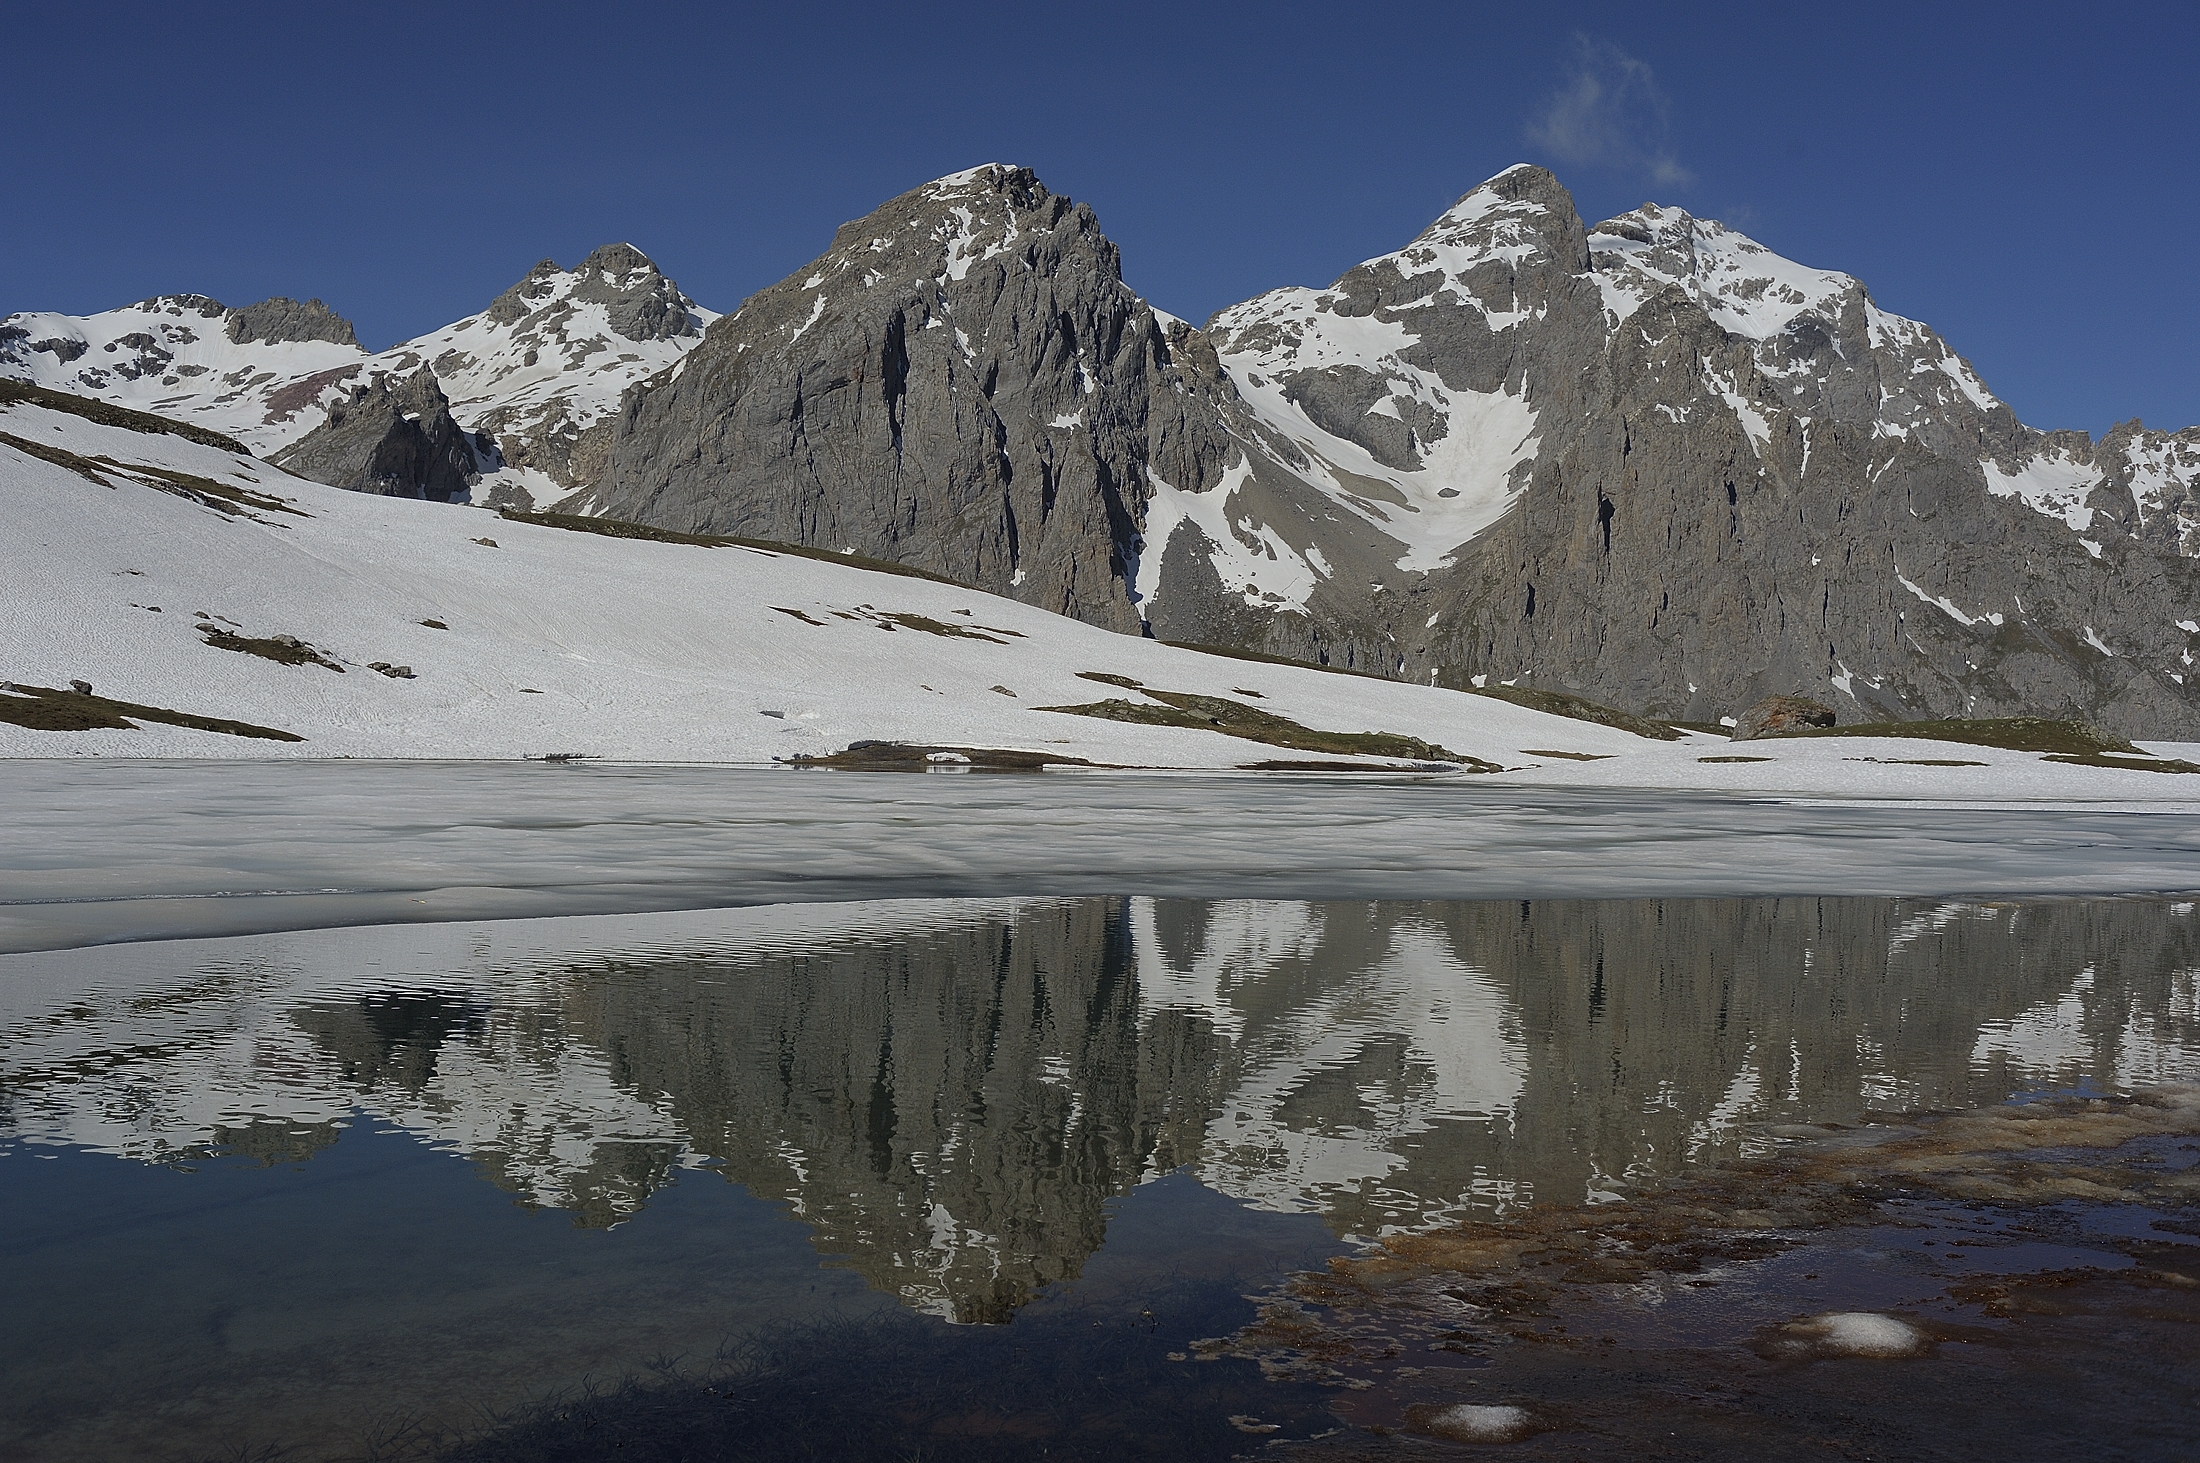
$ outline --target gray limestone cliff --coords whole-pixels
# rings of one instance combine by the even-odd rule
[[[1379,596],[1333,578],[1318,585],[1304,613],[1275,616],[1260,643],[1439,684],[1514,683],[1567,692],[1650,714],[1705,721],[1774,694],[1804,694],[1839,707],[1843,720],[2022,715],[2088,718],[2129,736],[2200,736],[2200,699],[2189,677],[2200,614],[2200,433],[2148,433],[2132,422],[2101,439],[2025,428],[1931,329],[1881,310],[1855,279],[1794,264],[1720,225],[1652,205],[1585,230],[1565,189],[1543,169],[1521,166],[1474,190],[1407,249],[1355,268],[1328,291],[1282,290],[1220,313],[1210,325],[1225,364],[1267,426],[1302,450],[1331,497],[1403,548]],[[1355,615],[1379,633],[1339,634]]]
[[[591,510],[683,530],[748,534],[904,561],[1119,631],[1241,647],[1460,688],[1502,683],[1569,692],[1642,713],[1707,721],[1779,693],[1827,700],[1847,719],[2025,715],[2085,717],[2128,736],[2200,736],[2200,702],[2190,679],[2200,608],[2200,428],[2170,435],[2127,423],[2099,440],[2026,428],[1930,328],[1879,309],[1855,279],[1794,264],[1721,225],[1653,204],[1590,229],[1555,176],[1523,165],[1472,191],[1405,249],[1354,268],[1327,290],[1281,289],[1221,312],[1201,331],[1154,310],[1130,290],[1091,210],[1051,193],[1027,171],[993,164],[916,189],[840,230],[828,252],[715,325],[692,355],[632,389],[604,434]]]
[[[277,296],[246,307],[228,309],[226,332],[232,341],[240,344],[253,342],[276,343],[299,341],[321,341],[356,347],[358,343],[351,322],[336,314],[317,297],[304,302]]]
[[[1026,170],[990,165],[920,188],[841,228],[826,254],[714,325],[695,352],[624,402],[592,503],[604,513],[692,531],[743,534],[893,559],[1117,630],[1136,633],[1142,621],[1133,598],[1143,512],[1154,474],[1191,488],[1216,484],[1234,449],[1223,418],[1235,396],[1198,333],[1155,312],[1122,282],[1117,254],[1089,208],[1049,192]]]
[[[458,426],[432,371],[422,369],[401,378],[381,373],[330,408],[327,420],[275,456],[274,462],[288,472],[344,489],[381,495],[449,502],[464,500],[482,467],[471,436]]]

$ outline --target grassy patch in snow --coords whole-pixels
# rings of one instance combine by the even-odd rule
[[[134,722],[150,722],[242,737],[295,742],[305,739],[294,733],[223,718],[206,717],[170,709],[124,702],[72,690],[17,684],[0,693],[0,720],[33,730],[74,732],[101,729],[139,729]]]
[[[2139,748],[2079,721],[2028,718],[1954,719],[1872,723],[1805,729],[1767,735],[1762,739],[1810,737],[1867,737],[1945,741],[2017,751],[2083,756],[2118,754],[2133,757],[2147,756]]]
[[[1429,770],[1421,767],[1403,767],[1370,762],[1315,761],[1307,760],[1265,760],[1239,765],[1237,770],[1302,772],[1379,773],[1419,772]]]
[[[1088,760],[1072,756],[1021,750],[939,746],[867,740],[854,742],[842,751],[823,756],[797,756],[785,759],[789,766],[851,770],[917,772],[939,769],[1008,772],[1038,772],[1049,766],[1094,766]]]
[[[281,498],[171,468],[124,464],[106,456],[91,458],[94,463],[132,475],[157,490],[194,500],[205,506],[234,516],[248,508],[285,513],[299,517],[313,517]]]
[[[1019,632],[974,625],[961,625],[939,621],[926,616],[904,612],[876,612],[875,617],[886,629],[896,626],[948,638],[974,639],[996,644],[1008,644],[1007,640],[997,637],[1006,636],[1024,638]]]
[[[2130,755],[2096,754],[2051,754],[2044,757],[2044,761],[2070,765],[2167,773],[2200,773],[2200,764],[2178,759],[2162,759],[2143,753]]]
[[[1237,647],[1191,642],[1162,641],[1170,647],[1223,658],[1380,680],[1392,679],[1373,672],[1301,660]]]
[[[174,469],[126,463],[105,455],[88,457],[57,446],[0,432],[0,444],[80,475],[96,485],[111,488],[118,486],[112,479],[119,476],[234,517],[254,508],[302,517],[312,517],[281,498]]]
[[[1312,729],[1268,711],[1229,699],[1146,687],[1124,676],[1087,672],[1081,678],[1137,690],[1149,703],[1114,699],[1081,705],[1040,707],[1035,710],[1136,724],[1216,731],[1234,737],[1299,751],[1456,763],[1475,771],[1500,772],[1499,765],[1452,752],[1436,744],[1404,735],[1379,732],[1335,732]]]
[[[740,547],[762,552],[807,558],[882,573],[927,580],[960,588],[970,588],[946,576],[888,561],[774,541],[731,536],[692,534],[627,521],[547,511],[526,511],[508,508],[500,510],[500,517],[515,522],[617,538],[705,547]]]
[[[1469,694],[1488,696],[1548,714],[1622,730],[1651,740],[1676,741],[1684,734],[1674,724],[1644,717],[1569,694],[1523,687],[1493,686],[1467,688]],[[1374,672],[1321,664],[1265,653],[1218,645],[1168,641],[1172,647],[1226,658],[1402,683]]]
[[[207,646],[256,656],[284,665],[316,664],[340,673],[344,671],[343,666],[325,657],[309,644],[289,636],[249,637],[215,627],[211,621],[201,621],[198,626]]]
[[[112,487],[93,461],[66,449],[0,432],[0,444],[34,458],[76,473],[99,486]]]
[[[1979,767],[1991,764],[1969,759],[1903,758],[1882,758],[1865,757],[1861,758],[1846,758],[1842,760],[1875,763],[1886,765],[1909,765],[1943,767]]]
[[[1488,696],[1543,713],[1605,726],[1649,739],[1679,741],[1683,733],[1670,724],[1601,705],[1571,694],[1516,686],[1488,686],[1473,689],[1472,694]]]
[[[1548,757],[1585,762],[1600,760],[1610,760],[1613,754],[1592,754],[1552,749],[1521,749],[1523,755]]]
[[[1705,764],[1757,763],[1774,761],[1770,757],[1746,755],[1718,755],[1714,756],[1698,757],[1697,762]]]
[[[71,414],[100,425],[143,433],[168,434],[227,452],[249,456],[248,449],[234,439],[214,431],[178,422],[164,417],[13,380],[0,380],[0,405],[22,403]]]

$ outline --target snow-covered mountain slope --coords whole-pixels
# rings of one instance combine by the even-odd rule
[[[1344,576],[1303,606],[1271,604],[1272,626],[1237,626],[1253,642],[1450,685],[1489,675],[1699,720],[1782,690],[1825,696],[1859,717],[2040,714],[2094,718],[2129,734],[2186,735],[2200,715],[2189,677],[2200,605],[2200,428],[2169,435],[2128,423],[2102,439],[2026,428],[1931,328],[1880,309],[1855,278],[1790,262],[1727,227],[1653,204],[1586,229],[1555,177],[1521,165],[1472,191],[1405,249],[1366,261],[1325,290],[1281,289],[1216,314],[1207,331],[1275,457],[1335,505],[1328,519],[1384,534],[1383,594],[1356,597]]]
[[[351,326],[316,300],[303,305],[280,299],[235,310],[199,295],[166,296],[86,317],[21,313],[0,321],[0,375],[160,414],[228,434],[265,456],[298,442],[380,374],[396,380],[432,370],[460,426],[494,443],[478,465],[490,479],[480,494],[517,490],[537,499],[564,497],[601,463],[602,424],[628,385],[676,363],[717,316],[690,300],[631,244],[601,247],[570,271],[546,259],[479,314],[377,353],[359,347]]]
[[[1519,382],[1503,374],[1488,380],[1448,383],[1442,361],[1408,313],[1370,309],[1352,297],[1349,275],[1335,290],[1281,288],[1218,313],[1208,324],[1225,368],[1261,421],[1305,455],[1302,472],[1345,511],[1365,519],[1398,546],[1393,566],[1416,574],[1447,565],[1450,553],[1502,516],[1526,481],[1517,471],[1534,460],[1539,443],[1536,413]],[[1492,333],[1510,330],[1541,309],[1512,286],[1511,270],[1549,262],[1549,251],[1535,226],[1538,207],[1483,189],[1470,194],[1400,253],[1359,266],[1394,269],[1417,289],[1475,314]],[[1504,289],[1475,294],[1473,281],[1493,268],[1504,272]]]
[[[274,300],[239,310],[200,295],[166,295],[84,317],[25,312],[0,319],[0,375],[173,418],[232,436],[259,451],[271,451],[319,424],[322,398],[344,380],[357,379],[372,356],[359,345],[349,322],[320,309],[311,322],[318,330],[252,332],[258,313],[291,302]]]
[[[224,429],[322,482],[434,496],[475,473],[474,500],[524,506],[568,497],[577,510],[688,532],[737,533],[911,564],[1091,624],[1179,643],[1233,646],[1451,688],[1514,682],[1648,713],[1706,723],[1776,692],[1830,699],[1850,719],[2022,715],[2090,719],[2123,736],[2190,737],[2200,720],[2200,426],[2169,434],[2128,422],[2100,438],[2027,428],[1931,328],[1880,309],[1854,277],[1788,261],[1727,227],[1654,203],[1589,228],[1555,176],[1523,164],[1472,190],[1404,249],[1365,261],[1325,289],[1276,289],[1193,328],[1137,296],[1091,209],[1050,191],[1028,170],[990,163],[913,189],[839,230],[823,254],[716,324],[631,248],[610,245],[570,272],[545,263],[480,315],[372,357],[319,305],[274,301],[239,312],[184,296],[81,321],[18,315],[0,327],[0,370]]]
[[[750,761],[832,753],[864,738],[1026,750],[1069,759],[1145,765],[1226,766],[1306,754],[1211,732],[1033,710],[1144,697],[1119,682],[1232,699],[1321,730],[1396,732],[1473,756],[1465,741],[1518,760],[1515,741],[1600,751],[1641,739],[1472,696],[1198,654],[1119,635],[949,584],[770,552],[625,540],[326,488],[199,442],[96,424],[64,412],[18,403],[0,410],[0,488],[13,529],[0,553],[12,633],[3,675],[12,682],[62,687],[79,678],[110,699],[253,724],[305,738],[294,743],[162,726],[136,730],[38,731],[0,723],[0,752],[13,755],[124,754],[491,757],[567,752],[632,758]],[[301,663],[285,665],[235,647],[283,635],[301,642]]]
[[[1232,767],[1353,757],[1352,748],[1313,752],[1205,728],[1208,715],[1270,719],[1319,733],[1388,733],[1442,750],[1357,760],[1414,767],[1439,756],[1512,768],[1492,776],[1650,785],[1760,786],[1992,795],[2177,796],[2185,779],[2146,772],[2045,765],[2029,754],[1965,750],[1971,768],[1928,768],[1879,759],[1946,757],[1946,747],[1870,742],[1782,743],[1751,763],[1698,761],[1727,749],[1714,737],[1663,742],[1458,691],[1212,655],[1122,635],[947,583],[785,552],[626,539],[326,488],[218,446],[20,401],[0,408],[0,505],[13,529],[0,544],[10,638],[0,676],[20,686],[63,688],[80,679],[109,701],[276,732],[296,741],[160,723],[45,731],[0,717],[0,756],[130,755],[499,758],[566,753],[633,759],[757,762],[832,754],[869,739],[966,749],[1008,749],[1111,766]],[[1192,697],[1209,698],[1189,724],[1163,724]],[[1046,709],[1112,703],[1121,719]]]

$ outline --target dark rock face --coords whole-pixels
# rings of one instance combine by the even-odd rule
[[[573,272],[581,278],[570,294],[570,299],[606,305],[612,331],[625,339],[636,341],[667,339],[699,334],[689,312],[692,304],[647,256],[630,244],[616,243],[600,247],[587,256]]]
[[[297,475],[352,491],[447,502],[464,500],[480,470],[472,437],[457,426],[432,372],[423,368],[405,379],[379,375],[331,410],[327,421],[274,457],[277,465]]]
[[[580,281],[560,296],[558,281],[567,272],[549,258],[538,263],[527,276],[498,296],[485,313],[496,324],[515,325],[555,301],[561,316],[571,316],[573,303],[604,304],[613,333],[633,342],[694,336],[700,332],[691,314],[693,303],[639,250],[626,243],[614,243],[597,248],[570,272]],[[543,330],[553,329],[560,321],[547,319],[537,323]]]
[[[1157,315],[1122,282],[1117,255],[1089,208],[1048,192],[1028,171],[991,165],[915,190],[840,230],[827,254],[720,322],[677,370],[627,398],[594,499],[603,512],[684,530],[758,536],[894,559],[1124,632],[1138,633],[1142,619],[1131,598],[1151,475],[1193,491],[1214,486],[1236,449],[1225,419],[1235,396],[1197,331]]]
[[[1257,409],[1343,487],[1378,473],[1398,496],[1328,494],[1408,547],[1362,619],[1398,649],[1386,666],[1362,632],[1340,648],[1339,593],[1313,599],[1311,624],[1268,626],[1267,647],[1307,633],[1371,669],[1458,686],[1480,677],[1563,691],[1654,715],[1704,721],[1796,687],[1871,719],[2013,715],[2089,719],[2128,736],[2200,735],[2200,699],[2189,676],[2200,606],[2200,430],[2168,436],[2128,424],[2102,440],[2025,428],[1929,328],[1882,312],[1853,278],[1798,266],[1717,225],[1653,205],[1585,232],[1565,190],[1542,169],[1516,168],[1471,193],[1409,248],[1352,270],[1328,291],[1280,291],[1220,313],[1209,325],[1233,378]],[[1479,475],[1488,511],[1432,540],[1445,481],[1473,492]]]
[[[1744,711],[1737,720],[1731,739],[1739,741],[1786,734],[1797,730],[1835,726],[1837,717],[1834,709],[1821,702],[1802,697],[1774,695],[1764,698]]]
[[[2089,720],[2126,736],[2200,737],[2200,427],[2171,435],[2126,423],[2100,440],[2026,428],[1931,329],[1880,310],[1853,278],[1788,262],[1718,224],[1652,205],[1588,229],[1555,176],[1519,166],[1472,191],[1405,249],[1354,268],[1327,290],[1279,290],[1219,313],[1202,332],[1155,312],[1130,291],[1090,209],[1050,193],[1027,171],[991,165],[916,189],[840,230],[828,252],[715,325],[691,355],[632,390],[608,426],[536,435],[545,469],[564,482],[592,481],[595,510],[677,529],[776,538],[907,562],[1116,630],[1236,646],[1455,687],[1493,681],[1563,692],[1654,716],[1707,722],[1771,694],[1799,691],[1866,719],[2018,715]],[[639,267],[614,245],[577,271],[608,292]],[[540,269],[491,310],[519,321],[552,287]],[[623,331],[661,328],[647,299],[620,306]]]
[[[302,303],[285,297],[273,297],[256,304],[227,311],[227,334],[234,343],[260,342],[322,341],[351,346],[358,346],[352,323],[333,312],[318,297]]]

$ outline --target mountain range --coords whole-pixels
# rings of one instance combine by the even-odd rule
[[[1774,692],[1818,696],[1849,720],[2029,715],[2085,718],[2126,736],[2192,737],[2200,712],[2200,427],[2167,434],[2130,421],[2100,437],[2028,428],[1930,327],[1883,311],[1853,277],[1794,264],[1721,224],[1653,203],[1590,227],[1555,176],[1519,165],[1472,190],[1404,248],[1357,265],[1326,289],[1275,289],[1192,326],[1140,298],[1094,214],[1018,168],[989,164],[924,185],[839,228],[824,254],[721,318],[693,303],[637,249],[610,244],[568,271],[546,260],[478,315],[377,354],[319,300],[227,308],[201,296],[168,296],[87,318],[23,313],[0,321],[0,374],[222,430],[296,474],[367,491],[563,510],[690,533],[742,535],[902,563],[1123,633],[1253,651],[1440,686],[1558,690],[1651,716],[1710,723]]]

